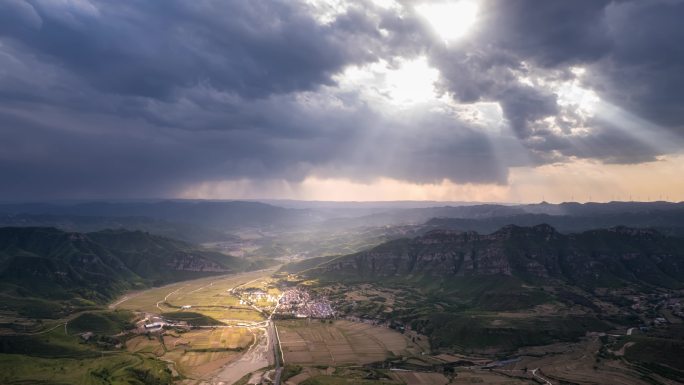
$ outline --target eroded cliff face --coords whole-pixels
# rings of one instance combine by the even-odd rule
[[[188,253],[177,253],[170,258],[166,265],[173,270],[182,271],[209,272],[230,272],[232,270],[215,262],[201,256]]]
[[[464,276],[493,275],[519,276],[529,278],[556,278],[596,286],[615,284],[619,281],[641,282],[658,285],[676,286],[684,281],[684,240],[662,236],[654,231],[621,228],[591,231],[579,234],[562,235],[546,224],[532,227],[507,226],[492,234],[482,235],[472,232],[463,232],[436,230],[414,239],[404,239],[389,242],[367,251],[338,258],[317,268],[315,274],[334,274],[360,278],[405,277],[417,276],[443,278]]]
[[[355,270],[361,275],[388,276],[423,274],[442,276],[491,275],[498,274],[513,275],[516,268],[524,268],[539,275],[549,275],[543,265],[532,259],[525,266],[518,266],[511,260],[509,250],[505,243],[514,236],[507,228],[501,231],[490,235],[482,235],[472,232],[460,232],[437,230],[412,240],[401,240],[385,244],[368,251],[338,259],[324,266],[325,269],[338,271]]]

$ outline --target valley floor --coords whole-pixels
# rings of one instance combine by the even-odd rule
[[[359,384],[364,385],[435,385],[478,383],[515,385],[530,384],[563,384],[672,385],[681,383],[635,362],[635,347],[655,341],[633,329],[616,334],[593,333],[576,341],[524,347],[502,356],[451,351],[431,347],[428,338],[410,329],[349,315],[335,319],[273,319],[274,315],[287,318],[288,312],[279,311],[280,298],[294,284],[274,275],[274,269],[187,281],[127,294],[112,302],[108,309],[74,314],[67,318],[44,323],[42,329],[19,336],[26,339],[5,340],[4,344],[33,343],[26,354],[0,354],[0,384],[41,382],[49,379],[57,383],[114,384],[137,383],[141,384],[226,385],[235,384],[278,383],[293,385]],[[393,308],[399,305],[399,292],[367,286],[337,296],[360,305],[374,301]],[[117,332],[117,318],[137,313],[136,328]],[[496,326],[509,319],[518,320],[521,314],[496,313]],[[313,289],[310,294],[318,301],[328,301]],[[680,353],[678,345],[673,345],[668,352],[675,356]],[[105,345],[108,335],[117,335],[111,345]],[[83,340],[86,335],[93,335],[96,342]],[[44,357],[31,356],[44,348]],[[106,329],[102,324],[104,319],[111,323]],[[540,317],[536,312],[529,317]]]

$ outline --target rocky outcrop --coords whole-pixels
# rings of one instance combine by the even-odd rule
[[[212,272],[229,272],[232,270],[227,267],[201,256],[187,253],[179,253],[170,258],[166,265],[167,266],[178,271]]]
[[[435,230],[417,238],[392,241],[369,250],[335,259],[316,268],[310,274],[345,277],[370,278],[407,277],[427,277],[444,278],[466,276],[504,275],[521,277],[527,279],[559,279],[589,287],[619,285],[628,282],[670,287],[682,287],[684,282],[684,239],[664,236],[653,230],[621,228],[589,231],[584,233],[563,235],[547,224],[531,227],[507,226],[490,235],[444,230]]]

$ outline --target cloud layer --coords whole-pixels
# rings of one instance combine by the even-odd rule
[[[596,1],[473,0],[479,9],[474,25],[461,39],[445,42],[415,7],[423,2],[364,1],[173,1],[161,2],[73,0],[9,0],[0,3],[0,172],[0,199],[175,196],[199,185],[243,180],[299,182],[312,178],[337,178],[365,184],[383,178],[418,184],[508,184],[511,169],[589,160],[613,164],[638,164],[679,152],[684,134],[684,30],[679,25],[684,13],[684,2],[673,0]]]

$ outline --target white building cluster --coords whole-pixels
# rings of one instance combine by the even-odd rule
[[[278,312],[282,314],[289,314],[298,318],[330,318],[334,317],[334,311],[329,301],[324,298],[313,298],[307,291],[299,289],[292,289],[284,292],[280,300],[278,308]]]
[[[278,301],[278,297],[274,295],[269,294],[261,290],[252,290],[250,291],[246,291],[241,294],[240,305],[247,305],[255,303],[265,301],[274,304]]]

